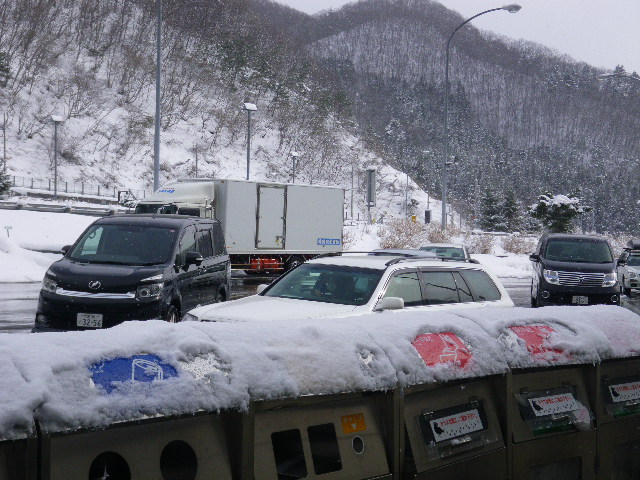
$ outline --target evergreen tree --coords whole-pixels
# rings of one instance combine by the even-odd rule
[[[580,205],[581,200],[578,197],[578,191],[565,196],[561,194],[555,195],[548,192],[539,196],[538,202],[530,207],[530,215],[541,222],[547,231],[554,233],[560,233],[571,232],[574,219],[585,213],[591,211],[591,207]]]
[[[520,231],[523,225],[521,207],[516,198],[515,193],[510,189],[506,194],[502,208],[502,212],[506,225],[506,231],[511,232]]]
[[[8,193],[12,185],[9,175],[5,173],[3,169],[0,169],[0,196],[3,196]]]
[[[481,209],[480,218],[478,224],[481,229],[487,231],[506,231],[507,227],[501,204],[495,191],[491,189],[486,189],[481,199]]]

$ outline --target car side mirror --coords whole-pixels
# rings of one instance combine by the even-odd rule
[[[67,252],[71,249],[71,245],[66,245],[61,248],[60,252],[62,255],[66,255]]]
[[[529,257],[530,260],[534,262],[539,262],[541,257],[537,254],[531,254]]]
[[[260,294],[270,285],[266,284],[259,284],[257,288],[256,289],[256,294]]]
[[[397,297],[385,297],[380,301],[376,307],[376,311],[391,310],[396,310],[404,308],[404,299]]]
[[[476,259],[472,259],[471,257],[468,261],[469,263],[476,264],[480,264],[480,262]]]
[[[202,256],[199,252],[188,252],[185,257],[185,266],[187,267],[192,264],[196,264],[194,265],[199,266],[203,261],[204,260]]]
[[[624,260],[619,260],[621,259],[617,260],[617,266],[620,267],[624,266],[626,265],[626,261]]]

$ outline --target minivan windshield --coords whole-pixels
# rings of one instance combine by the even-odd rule
[[[363,305],[367,303],[379,282],[384,270],[371,269],[319,264],[303,264],[282,277],[270,288],[264,292],[264,296],[287,298],[348,305]]]
[[[627,265],[632,266],[640,266],[640,255],[632,255],[628,257],[627,261]]]
[[[565,239],[550,239],[548,240],[544,257],[548,260],[566,262],[589,263],[612,263],[613,259],[609,244],[604,240],[581,238],[567,238]]]
[[[154,227],[134,225],[122,225],[99,224],[91,226],[84,234],[70,253],[68,258],[77,262],[131,265],[154,265],[167,263],[172,252],[177,229],[165,227]]]

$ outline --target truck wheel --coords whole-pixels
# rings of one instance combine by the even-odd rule
[[[167,311],[166,317],[166,321],[170,323],[177,323],[181,321],[180,316],[178,308],[173,304],[171,305],[170,305]]]
[[[286,263],[286,271],[292,270],[300,265],[305,261],[303,257],[299,256],[291,256]]]

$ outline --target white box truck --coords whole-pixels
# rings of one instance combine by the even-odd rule
[[[276,183],[221,179],[182,179],[158,189],[154,194],[138,202],[134,213],[159,213],[192,215],[217,219],[222,223],[226,246],[233,268],[255,273],[290,269],[308,259],[320,254],[342,251],[344,192],[342,188],[312,185]]]

